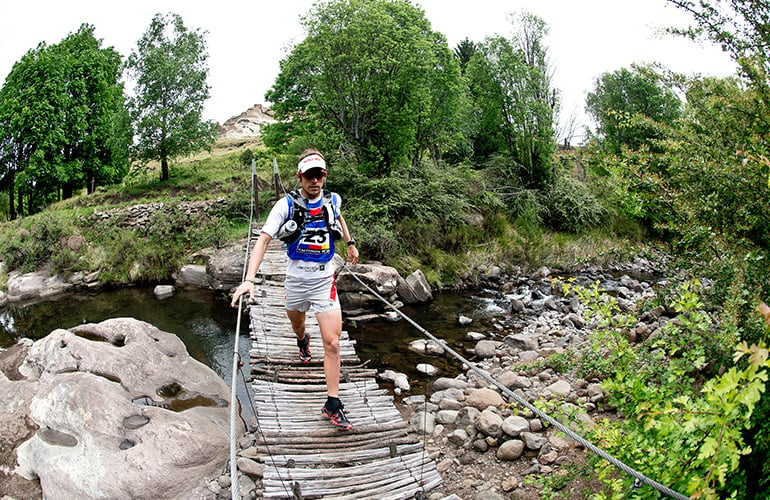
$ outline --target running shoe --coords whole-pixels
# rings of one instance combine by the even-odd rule
[[[302,340],[297,339],[297,344],[299,348],[299,359],[304,363],[309,363],[311,360],[311,355],[309,347],[309,335],[306,334]]]
[[[345,431],[352,429],[352,424],[348,420],[346,416],[343,411],[343,406],[341,403],[337,410],[331,411],[324,406],[322,410],[323,415],[330,419],[331,423],[340,430]]]

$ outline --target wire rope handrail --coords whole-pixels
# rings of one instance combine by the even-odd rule
[[[365,283],[346,263],[342,270],[348,270],[355,280],[386,305],[392,309],[424,335],[437,344],[446,352],[465,365],[519,404],[528,409],[580,444],[619,469],[635,478],[635,487],[642,486],[638,483],[643,483],[668,496],[680,500],[689,500],[690,497],[681,494],[637,471],[621,461],[604,451],[519,396],[502,384],[489,374],[461,355],[448,346],[444,340],[436,337],[414,321]]]

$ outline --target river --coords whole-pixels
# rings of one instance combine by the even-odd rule
[[[230,385],[232,375],[233,350],[237,313],[221,295],[208,290],[179,288],[172,297],[160,300],[153,295],[153,287],[133,287],[104,291],[97,294],[71,294],[55,299],[21,305],[11,304],[0,312],[0,347],[6,347],[22,337],[39,339],[58,328],[69,328],[84,323],[96,323],[110,318],[131,317],[147,322],[164,331],[176,334],[184,343],[191,356],[210,367]],[[425,356],[409,351],[408,342],[425,337],[405,320],[394,321],[376,320],[361,323],[345,320],[344,328],[356,342],[356,349],[362,361],[369,360],[368,366],[379,370],[390,369],[407,374],[414,387],[413,392],[421,390],[430,379],[416,371],[417,363],[430,363],[439,369],[439,376],[454,376],[462,370],[458,362],[445,356]],[[431,303],[405,308],[401,310],[428,331],[463,352],[465,334],[471,330],[486,331],[488,318],[501,311],[489,294],[439,293]],[[247,321],[243,321],[238,350],[242,359],[247,361],[250,345]],[[458,314],[474,318],[474,323],[466,327],[458,324]],[[244,402],[245,390],[239,386],[239,398]]]

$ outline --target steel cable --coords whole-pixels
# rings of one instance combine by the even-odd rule
[[[483,378],[519,404],[523,406],[601,458],[616,466],[620,470],[632,476],[637,480],[672,498],[679,500],[690,500],[688,497],[665,486],[637,471],[594,445],[522,398],[481,369],[448,346],[444,340],[437,338],[418,324],[380,295],[362,280],[346,263],[342,270],[347,269],[354,278],[371,293],[413,326],[424,335],[437,344],[446,352],[467,366]]]

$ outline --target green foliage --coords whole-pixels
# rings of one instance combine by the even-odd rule
[[[131,53],[127,62],[127,68],[135,80],[134,97],[129,100],[129,107],[136,129],[136,139],[133,154],[136,159],[144,163],[155,159],[161,163],[160,179],[164,181],[169,179],[169,160],[211,147],[216,136],[216,125],[212,122],[202,122],[201,114],[210,89],[206,81],[208,74],[205,33],[188,30],[179,14],[171,14],[166,17],[156,14],[147,30],[138,42],[138,51]]]
[[[762,344],[751,346],[743,342],[735,348],[734,365],[728,366],[723,352],[737,342],[734,337],[715,328],[709,316],[701,310],[703,305],[697,293],[698,281],[682,284],[673,305],[679,316],[662,327],[661,333],[636,346],[628,343],[626,333],[637,321],[635,317],[620,313],[616,302],[600,293],[597,286],[587,289],[568,283],[562,285],[565,293],[575,292],[586,307],[586,315],[594,319],[596,327],[577,361],[583,374],[601,376],[612,405],[625,416],[622,420],[601,422],[594,430],[592,438],[598,446],[625,463],[675,490],[690,496],[715,499],[730,492],[725,489],[729,479],[737,474],[741,457],[752,452],[745,444],[744,431],[750,434],[753,424],[750,417],[761,400],[767,382],[768,350]],[[631,485],[612,474],[613,467],[605,462],[598,463],[599,476],[616,498]],[[646,487],[635,493],[640,498],[657,498],[657,493]],[[707,373],[720,374],[706,379]],[[601,493],[593,498],[608,498]]]
[[[301,20],[308,34],[281,63],[280,73],[266,97],[279,118],[291,118],[291,123],[268,127],[266,145],[289,144],[295,149],[310,143],[327,151],[342,151],[357,157],[360,170],[372,175],[387,177],[391,172],[409,165],[416,166],[426,151],[436,158],[453,143],[464,105],[458,62],[451,52],[443,35],[432,31],[423,11],[406,0],[336,0],[318,4]]]
[[[598,226],[606,220],[606,214],[598,200],[593,195],[586,184],[569,175],[559,175],[543,196],[544,222],[554,229],[576,233],[582,232],[590,228]]]
[[[24,226],[7,226],[3,232],[5,233],[0,241],[0,254],[7,270],[20,270],[24,272],[32,272],[50,259],[63,259],[62,254],[69,252],[59,239],[72,234],[70,224],[65,218],[49,213],[43,213],[25,219]]]
[[[123,89],[120,80],[121,56],[112,48],[101,48],[101,41],[94,38],[94,26],[83,24],[78,32],[69,35],[57,45],[48,46],[43,44],[25,54],[8,75],[0,93],[0,184],[8,193],[10,219],[24,213],[24,199],[27,199],[26,211],[32,213],[57,200],[60,192],[64,198],[70,198],[78,189],[85,188],[90,192],[97,186],[120,181],[128,169],[128,146],[131,140],[131,133],[124,107]]]
[[[473,139],[475,159],[486,158],[496,153],[507,153],[513,160],[515,178],[527,189],[544,189],[551,182],[551,167],[555,150],[554,116],[558,106],[557,92],[551,87],[548,59],[544,39],[548,32],[547,25],[539,18],[531,14],[523,13],[513,20],[518,23],[518,32],[511,40],[501,37],[490,37],[478,45],[466,68],[466,74],[470,82],[470,92],[474,105],[480,114]]]
[[[603,147],[610,152],[619,153],[623,146],[636,150],[645,145],[651,144],[659,135],[655,122],[671,126],[680,117],[682,104],[674,92],[670,84],[666,83],[654,66],[631,65],[631,69],[623,68],[611,73],[605,73],[596,80],[594,91],[587,94],[586,107],[598,124],[598,130]]]

